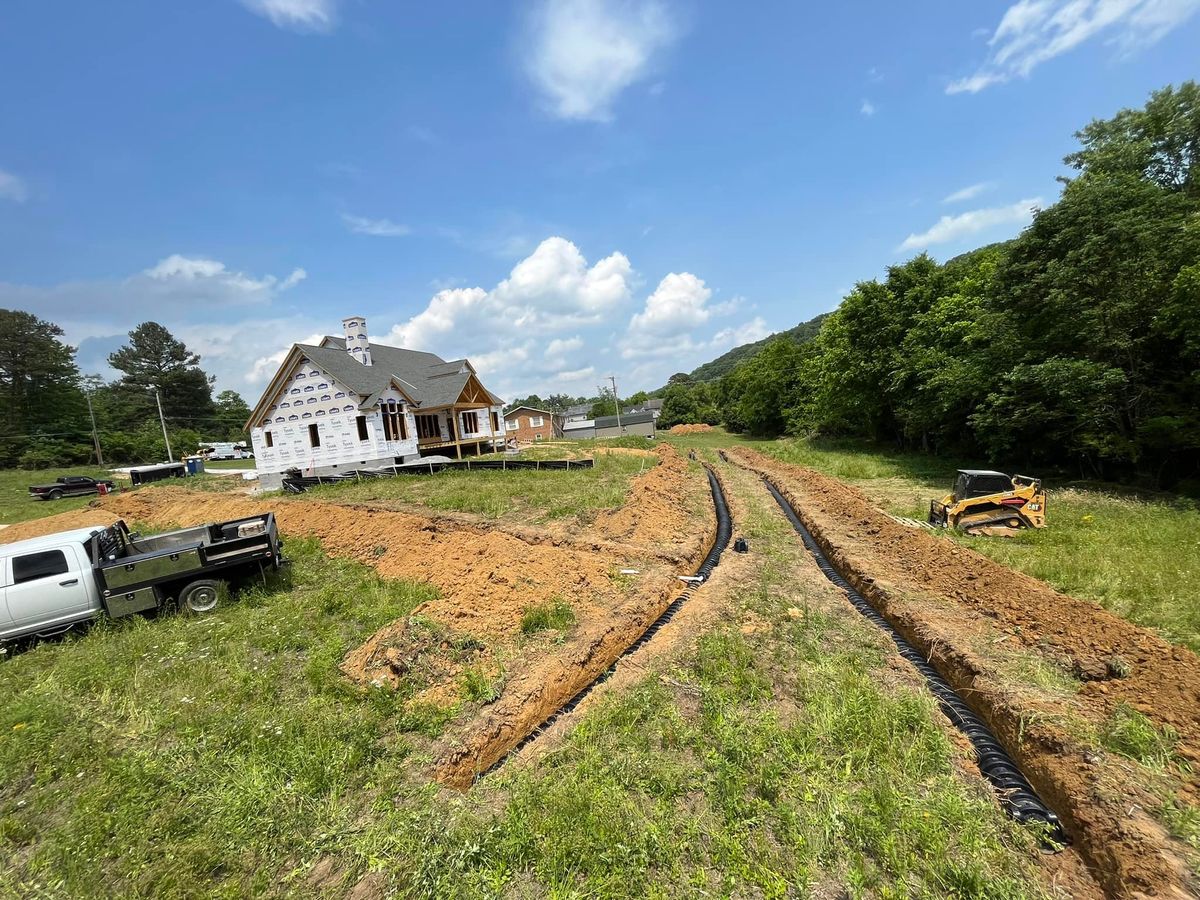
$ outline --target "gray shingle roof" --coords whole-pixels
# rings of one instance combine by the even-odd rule
[[[364,366],[346,352],[344,338],[326,337],[322,346],[297,345],[310,361],[349,389],[365,397],[364,407],[373,406],[394,380],[420,407],[430,408],[453,404],[460,396],[472,373],[466,359],[446,361],[431,353],[370,343],[372,366]],[[501,404],[501,400],[488,391],[493,404]]]

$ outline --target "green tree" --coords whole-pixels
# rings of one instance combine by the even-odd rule
[[[551,412],[562,414],[567,408],[575,403],[575,399],[571,395],[554,393],[556,394],[550,394],[546,401],[546,405]]]
[[[219,436],[227,440],[241,440],[245,437],[244,426],[250,415],[250,408],[238,392],[231,390],[224,390],[218,394],[215,403],[215,413],[216,429],[220,432]]]
[[[515,400],[506,407],[505,413],[523,406],[539,409],[544,409],[546,405],[540,396],[535,393],[522,398]]]
[[[599,398],[595,399],[589,412],[589,418],[595,419],[599,417],[616,415],[617,411],[617,407],[616,400],[611,389],[602,389]]]
[[[73,348],[62,341],[63,331],[59,326],[24,311],[0,309],[0,429],[0,463],[12,464],[16,456],[26,451],[25,444],[33,437],[40,435],[76,442],[87,439],[86,412]]]
[[[109,356],[109,365],[123,373],[116,386],[119,399],[125,417],[134,421],[143,421],[157,414],[153,393],[159,391],[164,415],[171,422],[192,427],[212,427],[215,409],[212,397],[212,380],[199,366],[200,356],[190,351],[163,326],[155,322],[144,322],[129,332],[129,343]]]
[[[804,370],[808,349],[785,337],[770,342],[755,356],[740,364],[721,380],[716,394],[721,405],[721,417],[731,431],[745,431],[755,435],[770,436],[781,434],[800,421],[808,392],[804,383]]]
[[[717,424],[721,419],[713,394],[712,388],[704,382],[690,384],[677,382],[668,386],[663,396],[663,404],[658,424],[658,428],[668,428],[677,424]]]
[[[1200,202],[1153,179],[1126,174],[1088,173],[1067,184],[1058,203],[1039,214],[998,271],[994,305],[1002,318],[1012,376],[995,392],[988,405],[994,412],[976,419],[990,437],[986,444],[1011,444],[1020,419],[1010,418],[1006,430],[1004,412],[1019,413],[1021,385],[1062,424],[1048,433],[1062,436],[1050,453],[1069,453],[1089,462],[1095,472],[1106,472],[1105,463],[1159,470],[1200,449],[1194,437],[1200,429],[1200,394],[1197,390],[1200,340],[1194,309],[1194,268],[1200,256]],[[1164,435],[1175,434],[1175,446],[1166,449]],[[1084,390],[1090,377],[1093,381],[1091,396]]]
[[[1200,174],[1196,171],[1200,158],[1200,85],[1188,80],[1177,89],[1169,86],[1153,93],[1145,106],[1139,109],[1124,109],[1111,119],[1094,121],[1075,134],[1083,146],[1080,150],[1067,156],[1065,161],[1083,173],[1100,176],[1127,175],[1146,180],[1168,191],[1178,191],[1194,199],[1200,199]]]

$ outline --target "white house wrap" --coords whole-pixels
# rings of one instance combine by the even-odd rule
[[[259,401],[246,425],[250,433],[260,481],[265,489],[278,488],[286,471],[297,468],[305,475],[333,474],[349,469],[398,464],[434,452],[461,458],[464,452],[477,454],[503,446],[502,400],[483,387],[468,359],[446,361],[433,354],[370,343],[365,318],[355,315],[343,320],[345,337],[326,336],[318,345],[294,344]]]

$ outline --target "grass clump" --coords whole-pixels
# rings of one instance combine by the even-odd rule
[[[573,608],[561,597],[554,597],[547,601],[527,607],[522,617],[521,630],[523,634],[528,635],[547,630],[565,630],[575,623],[575,616]]]
[[[1165,768],[1173,759],[1178,736],[1171,727],[1165,726],[1160,729],[1147,717],[1127,704],[1122,703],[1117,705],[1104,724],[1100,732],[1101,743],[1108,749],[1154,768]]]
[[[469,701],[487,704],[494,702],[501,696],[505,681],[503,673],[495,673],[482,666],[473,666],[464,670],[462,678],[462,685],[464,694]]]

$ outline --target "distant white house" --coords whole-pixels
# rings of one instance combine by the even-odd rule
[[[461,457],[504,447],[503,401],[484,387],[468,359],[446,361],[433,354],[370,343],[364,318],[356,316],[343,320],[344,337],[325,336],[318,345],[294,344],[252,412],[246,426],[250,434],[260,482],[266,490],[280,487],[285,472],[297,468],[305,475],[326,475],[346,470],[404,463],[432,453]]]

